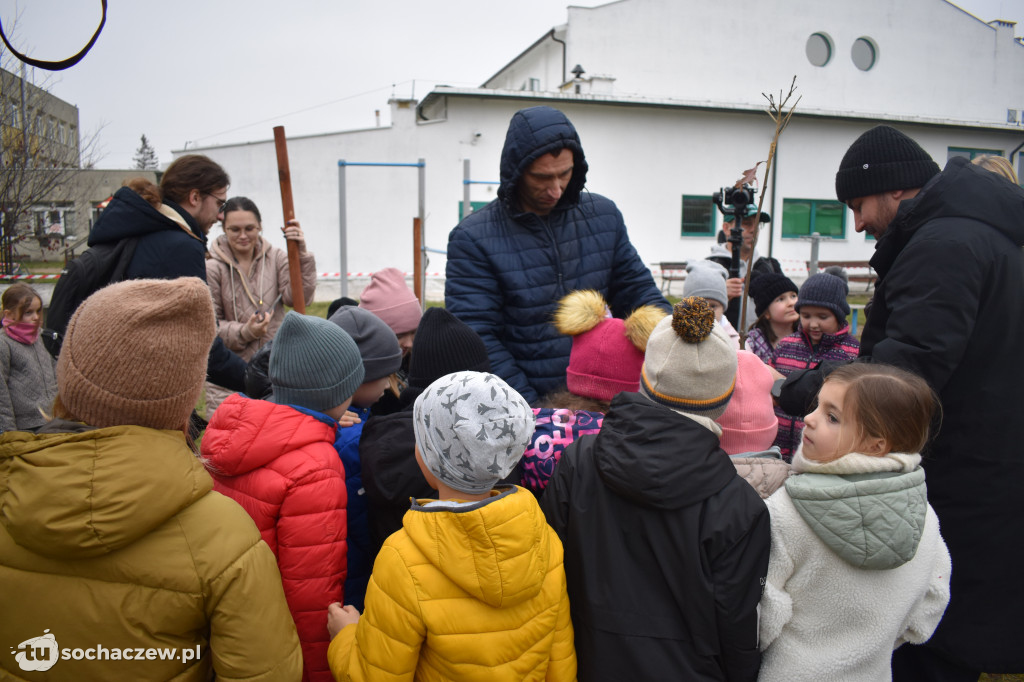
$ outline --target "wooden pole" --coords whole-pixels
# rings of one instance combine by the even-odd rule
[[[295,218],[285,133],[282,125],[273,128],[282,201],[283,213],[285,225]],[[286,240],[289,269],[289,276],[292,295],[293,307],[298,313],[305,314],[305,306],[302,283],[298,244],[292,240]]]
[[[423,282],[423,237],[422,226],[420,217],[413,218],[413,227],[414,233],[413,237],[414,247],[414,293],[416,297],[420,302],[422,307],[424,301]]]

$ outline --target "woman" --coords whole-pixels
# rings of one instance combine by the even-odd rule
[[[233,197],[226,202],[221,213],[224,233],[211,243],[209,249],[211,256],[206,262],[207,279],[213,298],[218,324],[218,335],[228,348],[247,361],[275,335],[283,320],[286,305],[293,306],[287,252],[272,246],[262,238],[261,216],[256,205],[247,197]],[[316,269],[314,256],[306,250],[303,233],[297,220],[291,220],[283,230],[286,239],[295,241],[299,248],[303,295],[307,305],[312,302],[316,286]],[[208,382],[206,407],[208,417],[230,391]]]
[[[47,420],[57,389],[54,360],[46,350],[39,337],[42,315],[42,300],[33,288],[23,283],[15,283],[3,292],[0,302],[2,306],[2,330],[0,339],[0,431],[33,430],[43,425]]]
[[[105,287],[85,300],[70,321],[57,366],[58,390],[53,419],[36,433],[14,432],[0,435],[0,614],[0,640],[22,650],[20,654],[0,657],[0,679],[22,678],[21,666],[57,665],[61,680],[159,680],[259,679],[298,682],[302,675],[301,653],[274,556],[245,511],[231,500],[212,492],[213,482],[183,432],[202,389],[209,349],[215,335],[215,319],[207,287],[198,277],[173,280],[134,280]],[[58,651],[98,649],[103,645],[106,655],[58,658]],[[156,660],[136,652],[173,652]],[[53,647],[27,639],[45,639],[46,630]]]

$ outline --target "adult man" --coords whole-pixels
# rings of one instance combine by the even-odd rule
[[[770,224],[770,215],[765,212],[758,212],[755,206],[750,206],[741,224],[742,234],[742,242],[740,248],[740,277],[728,279],[726,283],[729,302],[725,315],[734,328],[738,330],[741,310],[743,289],[745,282],[747,263],[753,252],[752,278],[768,272],[781,273],[782,269],[778,261],[770,257],[762,257],[754,246],[754,238],[760,224]],[[722,243],[714,246],[708,259],[714,261],[730,269],[733,245],[727,241]],[[749,329],[756,320],[753,298],[748,297],[746,322],[744,326]],[[728,237],[734,225],[735,219],[723,223],[721,234]]]
[[[909,369],[924,378],[938,394],[944,410],[938,432],[924,454],[929,500],[936,512],[952,558],[951,600],[937,631],[925,646],[902,646],[893,655],[894,680],[977,680],[981,672],[1019,672],[1024,670],[1024,649],[1020,645],[1020,615],[1024,610],[1024,592],[1020,589],[1018,571],[1024,560],[1024,540],[1018,523],[1024,516],[1024,496],[1019,493],[1024,474],[1024,424],[1014,399],[1024,382],[1024,365],[1020,360],[1020,339],[1024,337],[1024,253],[1024,189],[959,157],[951,160],[943,172],[916,142],[891,127],[879,126],[861,135],[846,152],[836,177],[837,197],[853,209],[857,232],[866,232],[879,239],[871,263],[880,278],[861,341],[861,357]]]
[[[230,180],[226,172],[216,163],[207,157],[199,155],[186,155],[174,161],[162,175],[159,188],[144,180],[136,180],[118,190],[91,230],[88,240],[89,246],[137,237],[138,241],[126,274],[126,279],[196,277],[206,280],[206,235],[218,217],[221,208],[226,201]],[[245,362],[227,348],[218,336],[212,345],[208,363],[208,378],[214,383],[238,391],[244,391]]]
[[[492,369],[531,403],[564,384],[572,340],[559,334],[550,322],[558,300],[575,289],[594,289],[602,294],[616,317],[623,317],[644,303],[670,308],[629,240],[621,214],[611,200],[593,193],[582,194],[588,167],[577,132],[562,112],[542,105],[518,111],[511,120],[501,158],[498,198],[460,223],[449,235],[445,298],[447,309],[477,332],[486,344]]]

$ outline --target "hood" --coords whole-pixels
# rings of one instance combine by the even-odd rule
[[[434,567],[471,596],[494,608],[513,606],[533,598],[540,592],[551,561],[552,536],[545,517],[531,493],[515,486],[509,488],[493,490],[491,498],[470,506],[456,508],[424,505],[431,500],[416,501],[403,518],[403,526],[412,541]]]
[[[676,509],[698,503],[714,495],[736,477],[736,471],[727,454],[720,448],[718,436],[700,423],[669,408],[655,403],[638,393],[620,393],[613,401],[595,441],[594,450],[595,462],[603,482],[616,493],[640,505],[661,509]]]
[[[236,393],[228,397],[215,411],[202,440],[201,451],[209,469],[217,475],[230,476],[242,475],[265,465],[284,454],[318,442],[326,442],[333,445],[337,428],[336,422],[325,416],[321,419],[292,407],[254,399]]]
[[[186,444],[182,432],[156,430],[138,426],[120,426],[73,433],[33,434],[13,432],[0,436],[0,520],[16,543],[38,554],[52,558],[74,560],[99,556],[122,549],[150,532],[212,490],[212,480]]]
[[[170,230],[181,230],[205,243],[207,239],[191,216],[171,202],[165,202],[160,210],[155,208],[136,192],[127,187],[122,187],[116,192],[108,205],[90,231],[87,245],[116,242],[126,238],[139,237],[158,232]]]
[[[942,218],[957,218],[982,224],[1004,235],[1019,247],[1024,245],[1024,190],[1001,176],[970,163],[966,158],[958,157],[950,160],[943,171],[928,182],[916,197],[901,202],[896,217],[876,245],[876,254],[871,260],[872,267],[884,278],[891,263],[917,230],[929,221]]]
[[[574,157],[574,170],[570,182],[554,210],[559,211],[575,205],[584,186],[588,168],[578,134],[569,120],[562,112],[547,106],[537,106],[518,111],[510,122],[500,160],[500,182],[498,196],[510,213],[518,212],[516,198],[516,185],[529,166],[542,155],[567,148],[572,150]]]
[[[815,534],[845,561],[856,568],[871,570],[887,570],[901,566],[913,558],[921,539],[928,506],[924,471],[919,465],[921,456],[896,453],[879,458],[853,452],[823,466],[803,459],[801,446],[793,460],[794,471],[814,471],[790,477],[784,485],[797,511]]]
[[[221,234],[214,239],[209,245],[209,251],[211,258],[222,262],[238,271],[238,269],[235,259],[232,254],[229,242],[225,234]],[[259,237],[256,242],[255,247],[256,256],[254,261],[260,258],[265,258],[271,246],[268,242]]]

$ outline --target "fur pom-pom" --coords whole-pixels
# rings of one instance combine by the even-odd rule
[[[657,324],[668,315],[664,310],[655,306],[645,305],[637,309],[624,320],[625,334],[628,340],[642,353],[646,352],[647,343],[650,336]]]
[[[701,297],[694,296],[683,299],[674,305],[672,327],[679,337],[686,342],[694,344],[703,342],[712,332],[715,321],[715,314],[707,300]]]
[[[554,325],[559,333],[572,336],[578,335],[591,330],[595,327],[606,317],[607,305],[601,294],[592,290],[578,290],[570,293],[561,299],[554,314]]]

